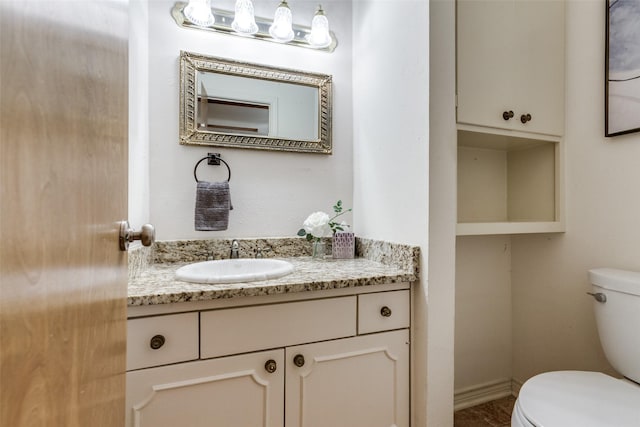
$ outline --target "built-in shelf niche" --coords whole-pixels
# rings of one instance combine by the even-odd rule
[[[551,137],[530,138],[529,136],[487,133],[469,130],[458,130],[458,165],[457,170],[458,186],[457,190],[458,216],[457,235],[533,233],[563,231],[560,208],[560,163],[560,139]]]

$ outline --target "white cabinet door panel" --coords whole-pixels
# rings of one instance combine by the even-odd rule
[[[389,332],[286,348],[286,411],[285,419],[287,427],[409,427],[409,330]],[[296,356],[304,358],[304,364],[298,367],[294,362]]]
[[[176,427],[180,426],[197,427],[254,427],[283,427],[284,386],[284,349],[210,360],[186,363],[131,372],[127,373],[127,427]],[[271,360],[276,363],[276,371],[272,373],[266,372],[265,363]]]
[[[518,23],[518,41],[516,47],[516,54],[511,58],[515,63],[516,80],[514,97],[517,101],[518,109],[515,122],[518,130],[545,134],[560,135],[564,134],[564,105],[565,70],[564,5],[563,0],[517,0],[515,11],[516,15],[514,21]],[[521,114],[531,114],[531,120],[525,124],[520,123]]]
[[[458,98],[457,123],[559,136],[564,133],[564,99],[565,17],[563,0],[457,0],[457,90]],[[505,120],[503,113],[512,111],[514,116]],[[521,120],[522,115],[531,117],[525,124]]]
[[[506,128],[515,126],[515,117],[505,121],[502,116],[503,112],[516,110],[514,103],[514,69],[513,58],[515,49],[514,30],[514,1],[495,1],[459,0],[457,7],[457,82],[458,103],[457,118],[459,123]]]

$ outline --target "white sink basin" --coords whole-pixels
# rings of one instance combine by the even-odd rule
[[[199,262],[187,265],[180,268],[176,271],[176,279],[194,283],[207,283],[212,284],[246,282],[272,279],[282,277],[291,273],[294,269],[293,265],[287,261],[272,259],[259,259],[242,258],[238,259],[229,259]]]

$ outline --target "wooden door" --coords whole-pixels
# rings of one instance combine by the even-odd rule
[[[198,427],[284,427],[284,349],[268,351],[194,362],[176,364],[167,366],[127,372],[127,418],[126,427],[175,427],[179,426]],[[266,371],[267,362],[271,362],[275,371],[271,372]]]
[[[292,427],[409,427],[409,331],[405,329],[392,332],[375,334],[286,348],[286,365],[285,426]],[[300,356],[305,359],[296,361]]]
[[[111,427],[124,425],[126,319],[126,254],[118,249],[117,222],[127,215],[127,71],[128,3],[121,1],[0,1],[0,354],[0,426]]]

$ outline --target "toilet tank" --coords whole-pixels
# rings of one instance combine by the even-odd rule
[[[589,269],[589,276],[594,293],[603,293],[606,297],[606,302],[599,302],[594,299],[595,316],[600,340],[607,358],[616,371],[635,382],[640,382],[640,273],[608,268]]]

